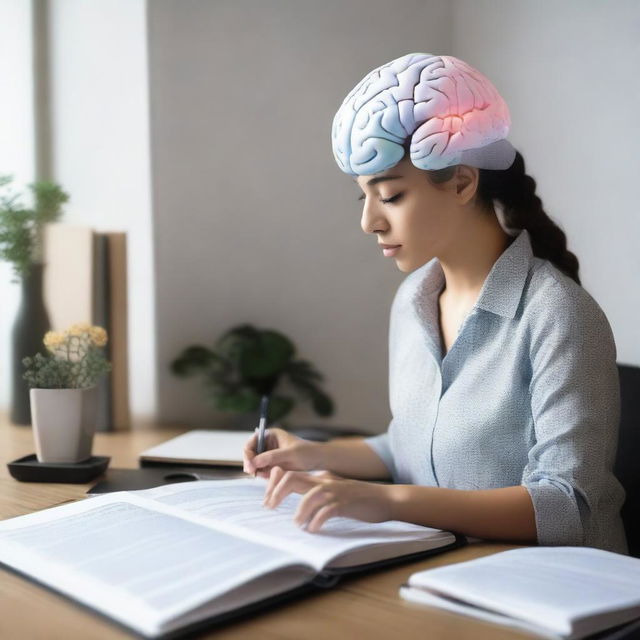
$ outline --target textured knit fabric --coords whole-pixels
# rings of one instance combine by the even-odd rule
[[[539,545],[584,545],[627,554],[628,549],[620,512],[626,493],[612,471],[617,447],[620,412],[620,392],[615,341],[606,315],[589,293],[549,261],[533,256],[529,232],[522,229],[493,265],[470,312],[445,357],[440,331],[438,297],[446,282],[438,257],[410,273],[399,286],[391,307],[389,341],[389,393],[392,418],[386,433],[364,439],[384,461],[396,483],[474,490],[524,485],[532,498]]]

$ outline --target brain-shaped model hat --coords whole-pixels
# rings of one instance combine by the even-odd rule
[[[398,163],[404,157],[406,141],[410,141],[409,151],[412,163],[418,168],[434,170],[457,164],[464,164],[486,169],[506,169],[514,162],[516,151],[506,138],[511,122],[507,105],[491,82],[482,74],[463,61],[451,56],[440,56],[423,53],[410,53],[372,70],[348,94],[334,117],[331,134],[334,158],[342,171],[353,176],[380,173]]]

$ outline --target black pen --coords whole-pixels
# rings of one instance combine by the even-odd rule
[[[258,439],[257,443],[256,454],[259,454],[265,451],[265,429],[267,421],[267,415],[269,399],[269,395],[263,395],[260,406],[260,420],[258,428],[257,426],[258,434]],[[254,476],[257,474],[257,469]]]

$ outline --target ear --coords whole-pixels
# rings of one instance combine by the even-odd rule
[[[456,173],[453,180],[455,187],[456,197],[462,205],[466,204],[474,198],[477,190],[479,179],[479,171],[476,167],[472,167],[468,165],[461,164],[456,166]]]

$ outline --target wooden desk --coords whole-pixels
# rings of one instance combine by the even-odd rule
[[[362,638],[441,639],[498,640],[512,638],[533,638],[537,636],[446,612],[422,607],[399,599],[398,588],[414,571],[454,563],[516,547],[520,545],[476,543],[463,548],[445,552],[430,559],[391,568],[348,580],[330,590],[313,594],[256,615],[250,619],[231,622],[201,634],[201,638],[276,640],[324,640],[328,636],[333,640],[350,640]],[[67,598],[0,568],[0,638],[105,640],[135,637],[100,615]],[[9,424],[5,415],[0,415],[0,520],[83,498],[86,492],[99,478],[85,484],[28,483],[17,481],[8,474],[7,462],[35,452],[31,427]],[[137,456],[140,451],[184,432],[187,428],[174,428],[95,434],[93,454],[111,456],[110,468],[138,468]]]

